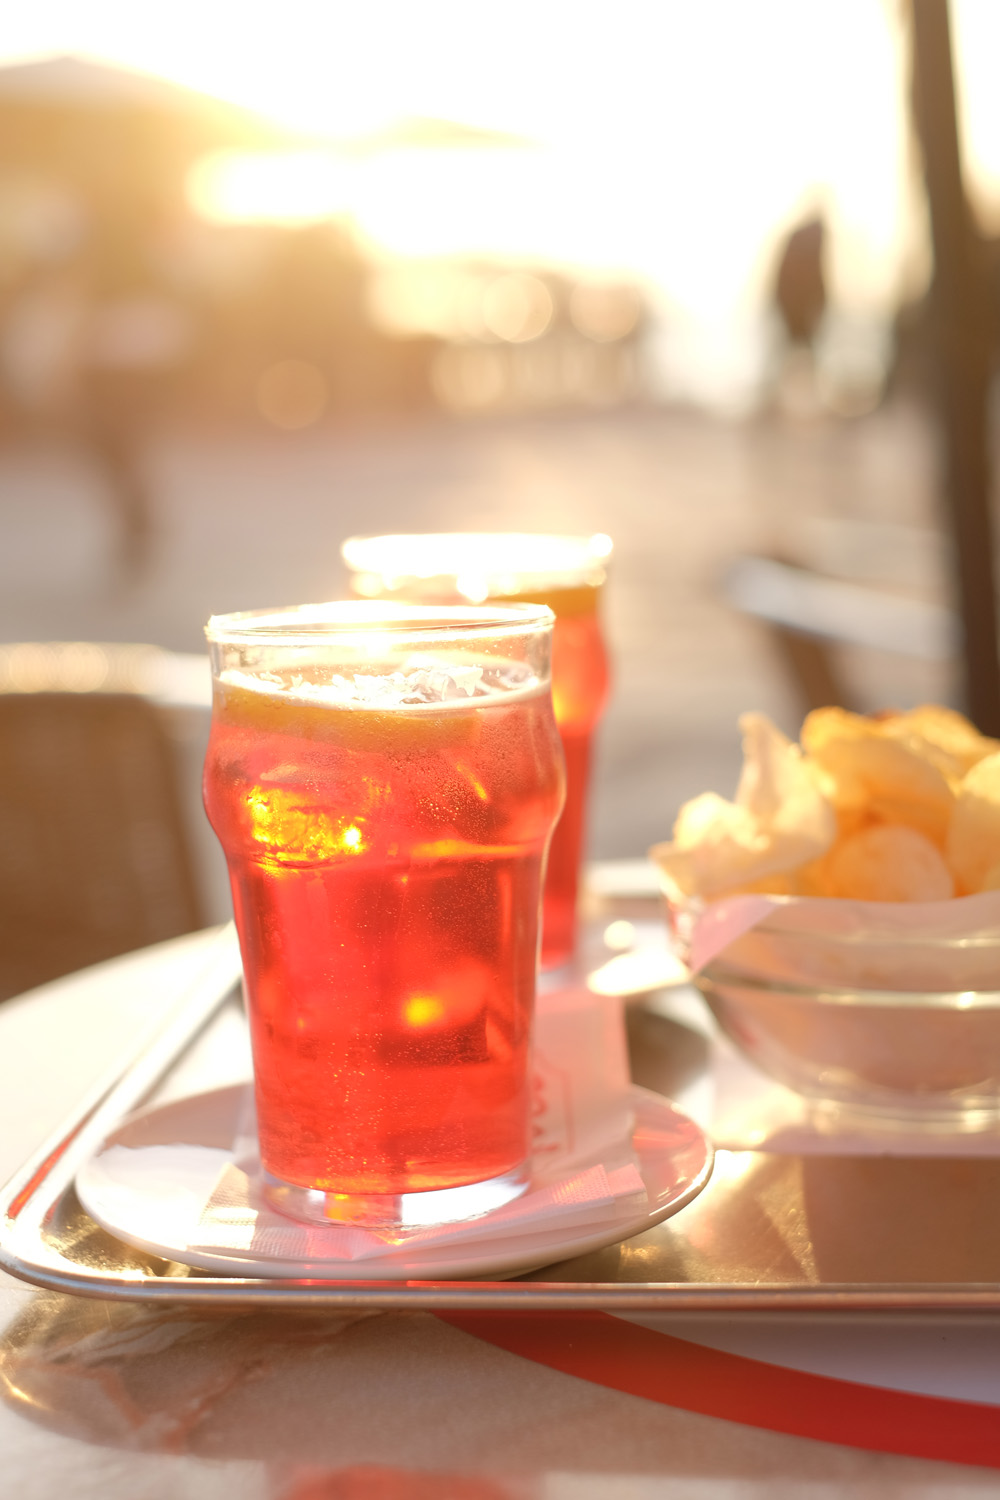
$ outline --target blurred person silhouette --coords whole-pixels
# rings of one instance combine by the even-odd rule
[[[151,269],[143,240],[117,226],[91,235],[72,256],[31,264],[8,295],[0,328],[0,377],[9,413],[18,427],[47,436],[68,436],[81,444],[102,474],[102,491],[113,515],[117,571],[127,581],[139,576],[150,561],[153,532],[152,503],[141,457],[150,423],[193,339],[189,313]]]
[[[793,415],[811,415],[817,406],[815,356],[816,339],[827,308],[827,296],[823,265],[826,229],[823,217],[815,213],[789,231],[782,245],[773,286],[773,305],[777,313],[781,331],[781,345],[774,374],[772,395],[778,406]]]
[[[812,345],[826,309],[827,300],[823,266],[823,255],[826,231],[822,217],[816,214],[800,224],[787,235],[779,261],[774,290],[774,301],[791,345]]]
[[[154,524],[152,499],[144,463],[144,451],[154,419],[166,403],[172,378],[181,366],[194,340],[190,314],[155,270],[155,238],[151,227],[142,221],[109,225],[91,241],[85,267],[86,312],[78,345],[76,418],[79,435],[101,470],[116,523],[118,566],[126,580],[139,576],[151,562]]]
[[[32,266],[6,296],[0,328],[0,378],[5,416],[15,428],[46,428],[61,425],[73,403],[78,345],[86,307],[77,276],[65,267]]]

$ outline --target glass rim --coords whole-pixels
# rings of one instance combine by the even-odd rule
[[[394,638],[477,640],[492,637],[508,637],[552,628],[556,616],[548,606],[529,603],[449,605],[422,605],[390,600],[350,599],[211,615],[204,632],[209,644],[313,644],[371,638],[373,632],[384,632]]]
[[[341,557],[354,574],[378,574],[387,581],[451,579],[460,585],[463,573],[476,585],[495,588],[497,593],[512,592],[517,580],[546,580],[553,588],[603,584],[614,542],[606,534],[538,533],[514,531],[393,533],[349,536],[341,545]]]

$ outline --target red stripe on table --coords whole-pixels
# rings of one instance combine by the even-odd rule
[[[1000,1407],[892,1390],[790,1369],[718,1350],[623,1321],[605,1313],[438,1313],[438,1318],[483,1341],[572,1376],[670,1406],[757,1427],[870,1450],[1000,1468]]]

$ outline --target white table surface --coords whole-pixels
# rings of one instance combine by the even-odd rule
[[[756,1500],[760,1497],[970,1497],[1000,1492],[1000,1472],[856,1450],[689,1413],[584,1381],[495,1348],[426,1314],[200,1314],[187,1309],[114,1304],[33,1289],[0,1272],[0,1493],[22,1500],[222,1500],[506,1500]],[[0,1008],[0,1177],[8,1176],[171,1002],[204,961],[209,937],[195,935],[57,981]],[[1000,1325],[986,1321],[657,1319],[656,1326],[684,1338],[800,1368],[968,1399],[1000,1402]]]

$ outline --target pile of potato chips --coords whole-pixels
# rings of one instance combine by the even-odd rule
[[[834,707],[815,710],[804,720],[800,746],[791,742],[761,713],[741,718],[745,762],[734,801],[707,792],[684,805],[676,821],[673,841],[651,849],[671,896],[715,899],[738,891],[893,902],[928,902],[1000,888],[1000,742],[982,736],[960,713],[930,704],[907,712],[888,712],[867,718]]]

